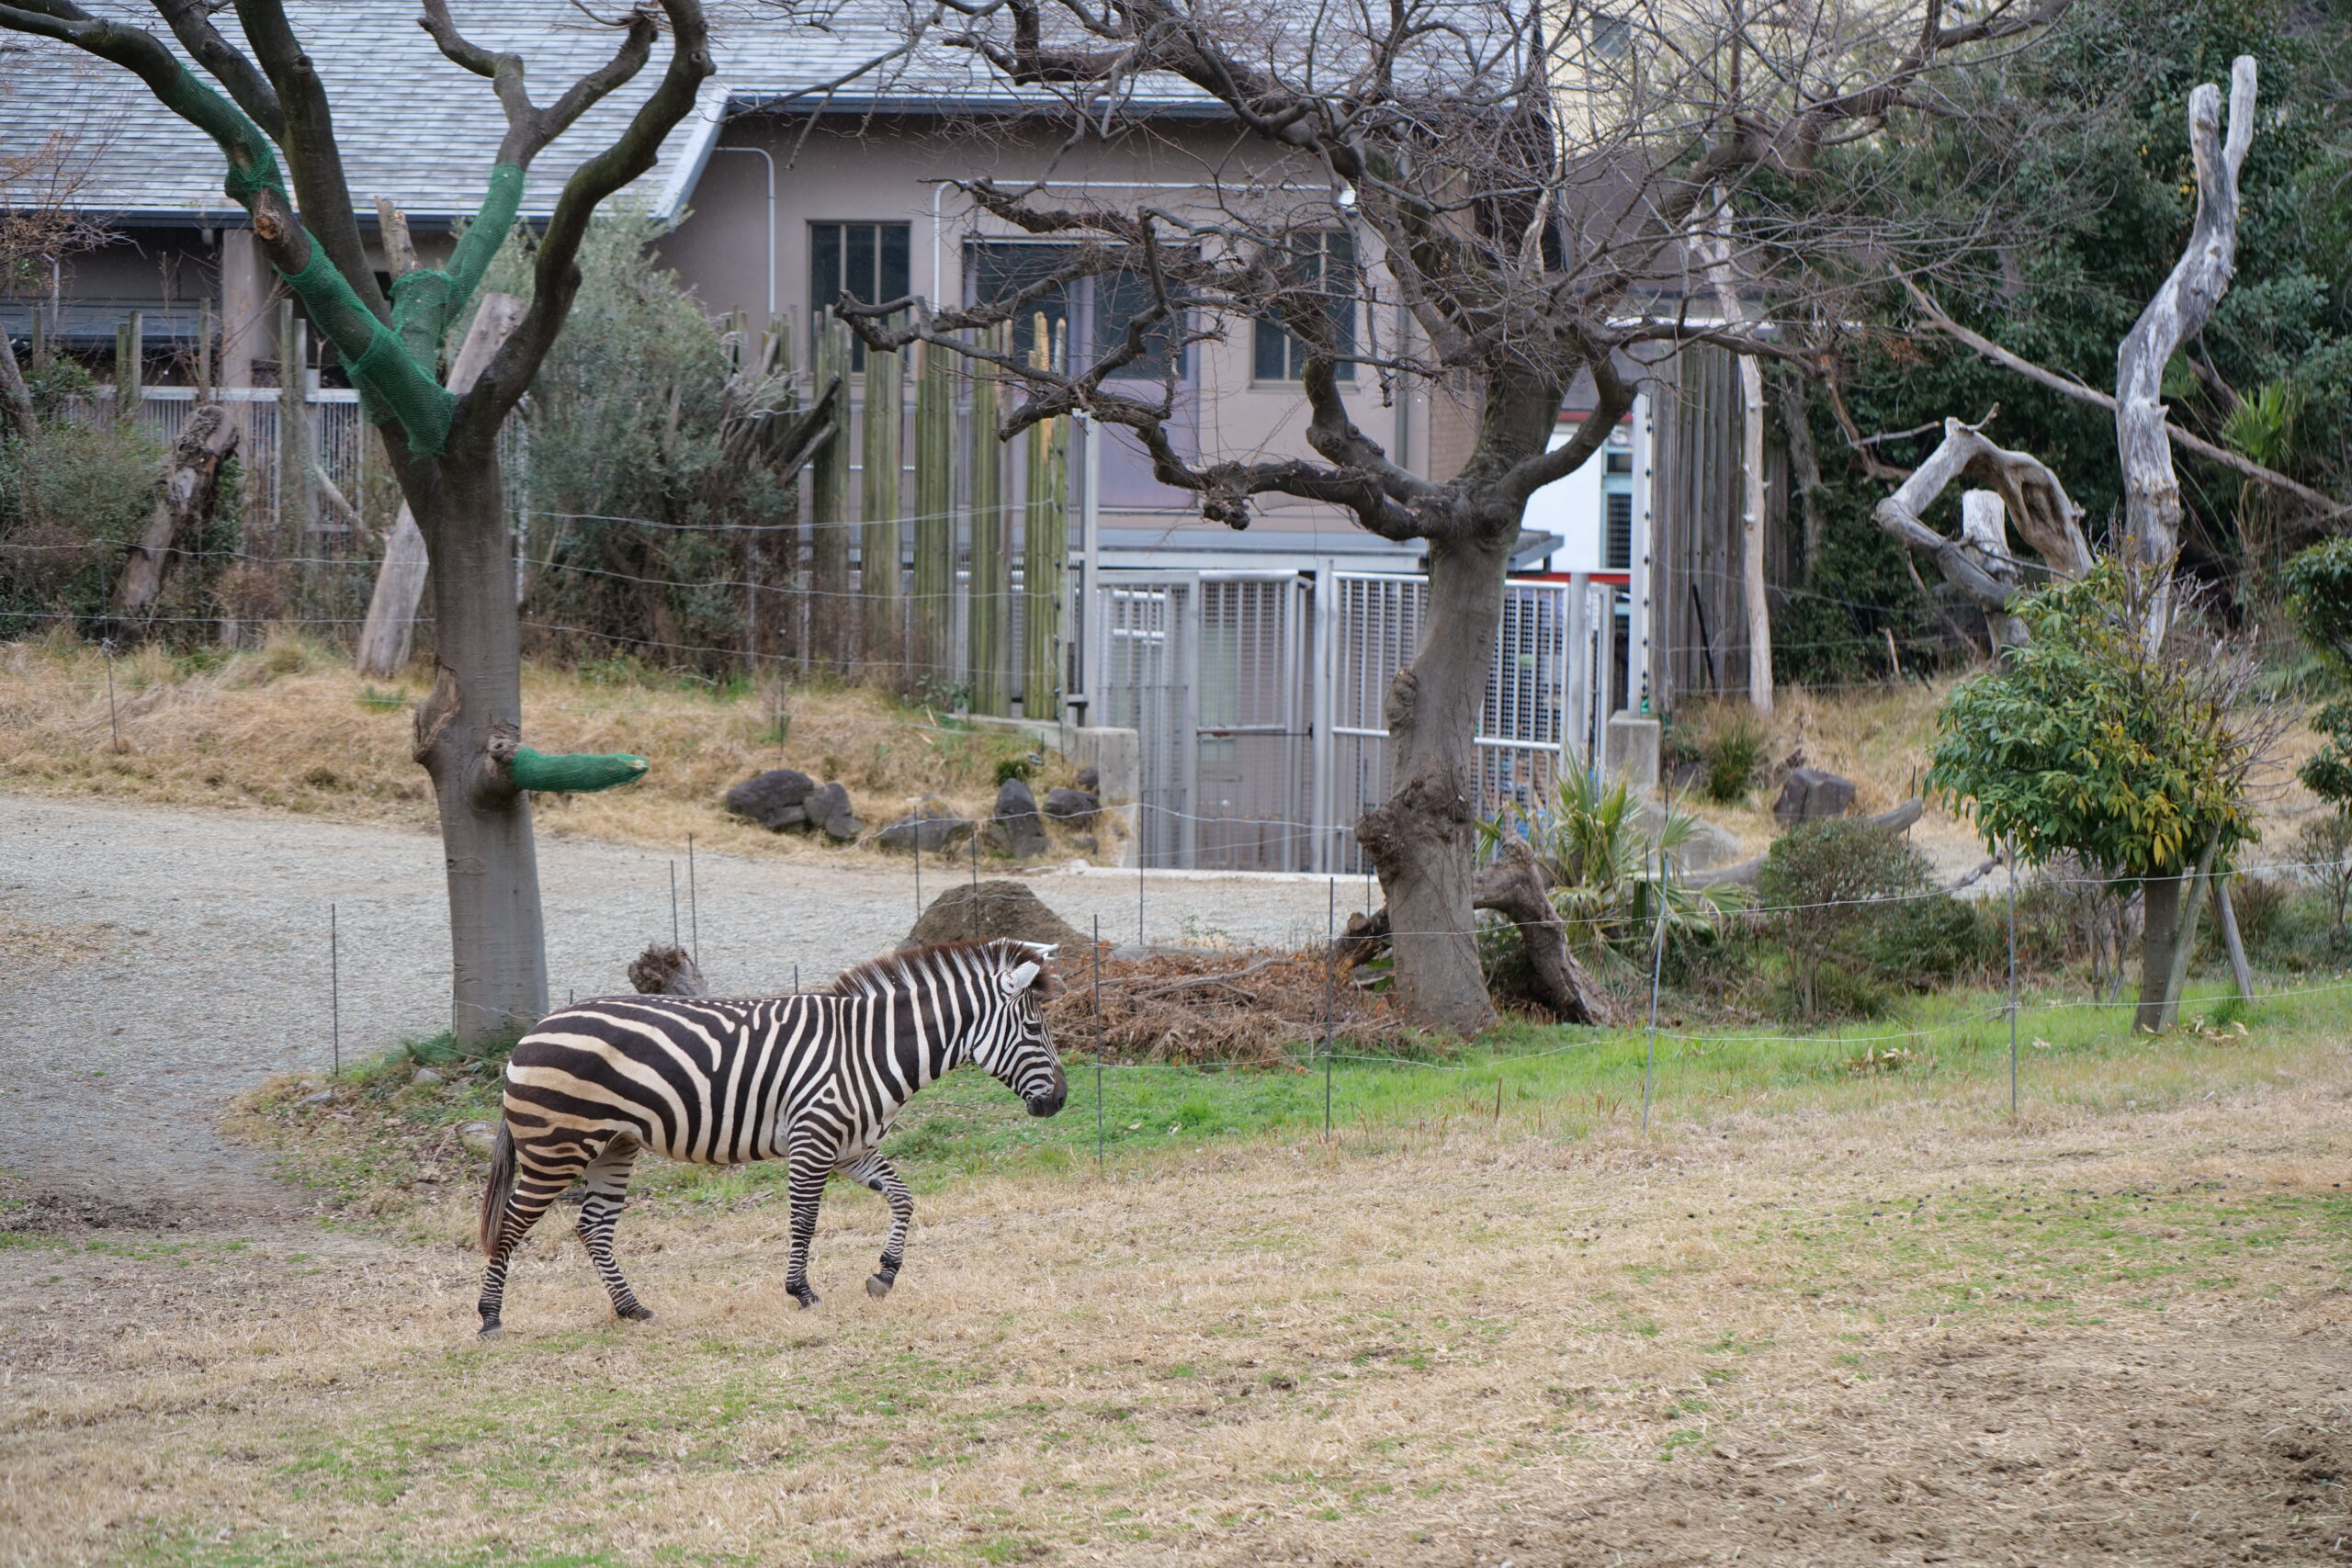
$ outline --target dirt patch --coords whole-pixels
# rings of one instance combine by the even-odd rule
[[[917,946],[933,943],[999,938],[1062,947],[1065,960],[1086,946],[1090,940],[1046,907],[1031,887],[1014,880],[999,879],[954,885],[932,901],[914,924],[902,946]]]
[[[2348,1532],[2345,1480],[2352,1473],[2352,1358],[2340,1312],[2323,1309],[2290,1324],[2248,1317],[2179,1330],[2129,1333],[2108,1329],[1953,1334],[1849,1386],[1828,1409],[1750,1444],[1727,1439],[1630,1483],[1513,1512],[1510,1523],[1402,1560],[1437,1564],[1492,1562],[1498,1551],[1521,1565],[1611,1563],[1658,1565],[1729,1562],[1815,1564],[2330,1562]]]

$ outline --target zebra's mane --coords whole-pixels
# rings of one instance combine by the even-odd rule
[[[839,974],[830,990],[835,995],[878,995],[912,982],[939,957],[956,953],[973,953],[1014,962],[1032,958],[1042,965],[1048,964],[1054,950],[1045,945],[1009,939],[998,938],[940,942],[897,951],[847,968]]]

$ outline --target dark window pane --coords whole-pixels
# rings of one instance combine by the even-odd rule
[[[1630,569],[1632,553],[1632,495],[1624,492],[1614,492],[1605,496],[1606,512],[1604,550],[1604,570],[1624,570]]]
[[[1132,321],[1156,308],[1158,298],[1147,276],[1122,271],[1092,278],[1095,306],[1094,353],[1099,355],[1124,343]],[[1147,333],[1145,352],[1118,371],[1119,378],[1162,380],[1172,370],[1181,377],[1185,367],[1177,356],[1181,352],[1181,311],[1176,318],[1155,322]]]
[[[1259,319],[1254,324],[1253,340],[1253,378],[1264,381],[1276,381],[1290,378],[1289,352],[1292,341],[1290,334],[1277,322]]]
[[[835,303],[842,288],[841,259],[842,226],[835,224],[816,224],[811,226],[811,296],[813,310],[820,311]]]
[[[876,237],[873,224],[845,225],[845,288],[862,302],[870,303],[876,301]]]
[[[968,250],[971,305],[1009,302],[1023,289],[1044,280],[1069,260],[1073,248],[1057,244],[1001,243],[974,243]],[[1069,316],[1069,287],[1064,284],[1021,308],[1013,322],[1013,351],[1026,358],[1035,345],[1036,316],[1043,314],[1049,336],[1066,332]]]
[[[879,225],[878,284],[875,299],[878,301],[906,298],[911,291],[910,253],[910,226],[906,224]]]

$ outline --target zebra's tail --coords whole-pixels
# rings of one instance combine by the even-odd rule
[[[516,1175],[516,1157],[512,1132],[502,1117],[495,1137],[489,1176],[480,1208],[479,1242],[485,1256],[493,1254],[500,1221],[514,1187]]]

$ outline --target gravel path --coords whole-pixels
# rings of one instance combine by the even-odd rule
[[[231,1097],[275,1073],[326,1067],[330,1055],[329,905],[340,927],[342,1045],[346,1062],[446,1025],[449,955],[438,842],[423,833],[303,820],[0,795],[0,1173],[48,1205],[142,1224],[187,1204],[211,1218],[286,1212],[289,1200],[254,1153],[220,1137],[216,1126]],[[702,967],[715,989],[750,991],[815,983],[900,941],[917,913],[912,865],[859,855],[770,861],[701,854],[696,866]],[[671,929],[670,856],[654,851],[542,835],[539,852],[553,998],[626,990],[625,963]],[[1145,880],[1149,942],[1295,942],[1321,935],[1327,886],[1316,879],[1153,874]],[[1136,940],[1136,874],[1088,868],[1036,874],[1029,881],[1043,899],[1080,931],[1099,913],[1105,940]],[[1362,883],[1342,884],[1341,915],[1361,905]],[[924,896],[936,897],[945,867],[926,867]],[[56,957],[57,938],[102,956]],[[686,867],[679,859],[680,905],[686,923]]]

